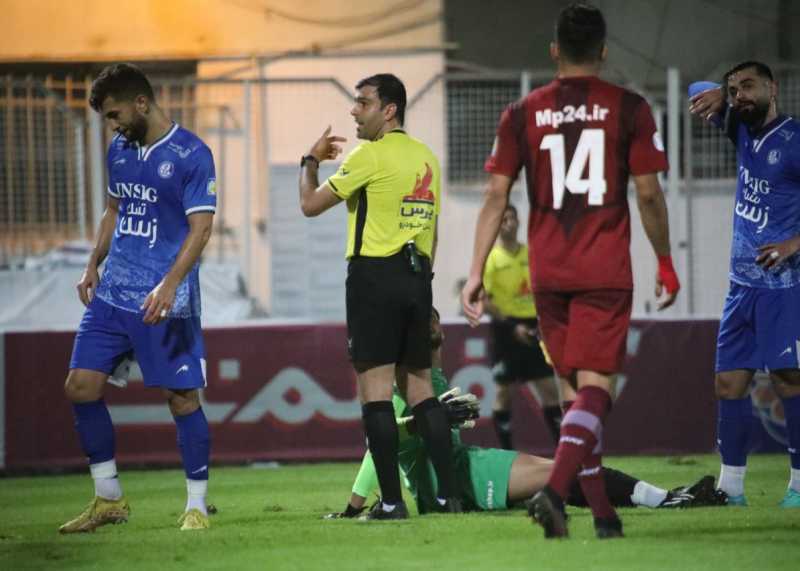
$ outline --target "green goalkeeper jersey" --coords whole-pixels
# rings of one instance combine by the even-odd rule
[[[433,512],[438,504],[436,495],[437,483],[435,473],[427,455],[424,444],[419,436],[411,435],[401,427],[398,460],[400,468],[404,476],[405,483],[415,500],[420,514]],[[377,477],[371,456],[367,452],[352,491],[363,497],[367,497],[377,487]],[[433,367],[431,371],[434,392],[437,397],[447,391],[449,387],[441,368]],[[412,416],[411,408],[395,391],[393,402],[396,418],[402,418]],[[459,431],[452,429],[453,448],[461,445]]]

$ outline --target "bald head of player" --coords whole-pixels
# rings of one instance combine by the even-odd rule
[[[605,42],[606,28],[603,16],[599,9],[591,5],[575,4],[563,8],[559,14],[555,26],[555,42],[551,44],[551,56],[558,63],[560,74],[596,75],[599,71],[600,64],[606,57],[608,49]]]
[[[776,98],[777,92],[777,86],[769,67],[761,62],[753,61],[746,61],[735,66],[724,75],[724,84],[732,101],[732,105],[736,108],[740,120],[743,124],[752,129],[757,129],[775,119],[778,115]]]
[[[111,130],[123,136],[128,142],[135,142],[141,145],[149,144],[155,141],[169,129],[171,123],[157,105],[152,87],[148,79],[138,67],[124,62],[107,66],[92,84],[89,101],[91,107],[102,115],[107,122]]]

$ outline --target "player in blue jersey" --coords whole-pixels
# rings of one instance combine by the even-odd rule
[[[767,369],[785,411],[791,467],[790,484],[780,506],[800,508],[800,123],[780,113],[776,99],[778,87],[769,68],[764,63],[749,61],[737,65],[724,75],[724,85],[696,84],[690,87],[691,111],[717,124],[736,146],[738,173],[730,271],[731,284],[719,330],[716,369],[716,389],[719,400],[718,442],[722,460],[720,487],[730,496],[729,505],[745,506],[744,483],[752,409],[748,388],[756,370]]]
[[[74,409],[77,431],[95,483],[95,498],[81,515],[60,527],[60,533],[88,532],[106,524],[126,522],[131,512],[116,475],[114,428],[102,395],[108,377],[125,358],[135,351],[147,387],[160,387],[177,425],[178,441],[187,480],[189,501],[181,521],[183,531],[209,528],[206,504],[210,442],[209,425],[200,405],[198,389],[205,386],[205,351],[200,325],[199,259],[211,233],[217,190],[212,152],[197,136],[168,119],[157,104],[150,83],[139,69],[126,63],[106,67],[91,87],[90,106],[101,114],[115,135],[106,156],[109,182],[107,202],[90,258],[78,287],[79,297],[87,308],[77,334],[65,389]],[[97,269],[105,259],[106,265],[101,279]]]

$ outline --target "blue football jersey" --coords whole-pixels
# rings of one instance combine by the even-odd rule
[[[120,201],[118,219],[105,268],[94,295],[121,309],[138,312],[148,295],[170,270],[190,229],[188,216],[198,212],[215,212],[217,188],[213,159],[210,149],[195,135],[174,123],[169,132],[148,147],[141,147],[118,134],[112,141],[107,156],[109,185],[108,193]],[[171,316],[182,318],[201,315],[201,306],[198,263],[178,287]]]
[[[754,261],[759,254],[755,248],[765,244],[779,242],[800,234],[800,124],[792,118],[781,115],[757,131],[752,131],[738,121],[736,110],[729,105],[724,121],[716,120],[736,146],[738,173],[731,254],[730,281],[751,287],[784,288],[800,285],[800,253],[796,254],[772,270],[765,270]]]

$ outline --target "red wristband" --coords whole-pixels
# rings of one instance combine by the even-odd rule
[[[668,294],[670,294],[680,289],[680,284],[672,262],[671,255],[664,255],[662,256],[657,256],[658,264],[658,274],[661,279]]]

